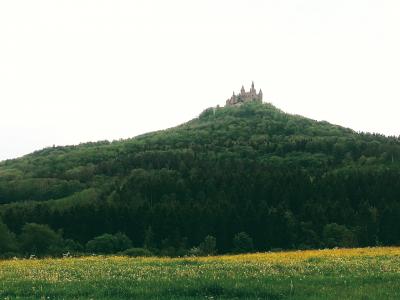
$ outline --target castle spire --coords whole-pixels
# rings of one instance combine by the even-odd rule
[[[256,91],[254,87],[254,81],[252,81],[250,92],[251,94],[255,95],[256,93]]]
[[[254,81],[252,81],[250,91],[247,92],[244,87],[244,85],[242,85],[240,92],[237,96],[234,90],[231,98],[226,101],[226,105],[229,106],[238,106],[248,102],[253,102],[262,103],[263,93],[262,95],[262,90],[260,89],[258,94],[254,86]]]

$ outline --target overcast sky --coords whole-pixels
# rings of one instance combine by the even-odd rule
[[[262,88],[265,100],[288,112],[349,127],[359,131],[377,132],[396,136],[400,134],[400,0],[174,0],[88,1],[84,0],[14,1],[0,1],[0,160],[17,157],[47,146],[73,144],[89,141],[124,138],[177,125],[199,115],[207,107],[220,105],[244,84],[247,91],[253,79],[257,89]]]

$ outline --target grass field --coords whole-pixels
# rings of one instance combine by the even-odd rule
[[[197,258],[180,258],[176,259],[160,258],[95,257],[33,260],[8,260],[0,261],[0,299],[179,299],[400,299],[400,248],[367,248],[363,249],[345,249],[267,253]]]

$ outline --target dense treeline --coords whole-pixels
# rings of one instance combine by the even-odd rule
[[[81,245],[81,249],[87,249],[87,242],[106,233],[112,235],[121,233],[130,241],[129,247],[143,247],[151,232],[151,246],[144,247],[154,252],[175,255],[203,248],[206,240],[215,239],[215,251],[222,253],[233,251],[238,248],[234,241],[238,234],[243,233],[251,249],[259,250],[345,246],[363,246],[400,244],[400,151],[400,138],[372,134],[356,133],[349,129],[284,113],[269,104],[252,103],[239,107],[208,109],[196,119],[173,129],[148,134],[124,141],[90,143],[77,146],[47,148],[19,159],[0,163],[0,211],[4,223],[20,242],[26,223],[46,224],[63,239]]]

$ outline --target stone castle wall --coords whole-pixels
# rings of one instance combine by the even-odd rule
[[[240,105],[244,103],[253,101],[262,103],[262,97],[263,97],[261,89],[260,90],[258,94],[254,87],[254,83],[253,82],[250,91],[248,92],[245,91],[244,87],[242,87],[240,94],[236,95],[233,93],[232,97],[226,101],[226,106],[235,106]]]

